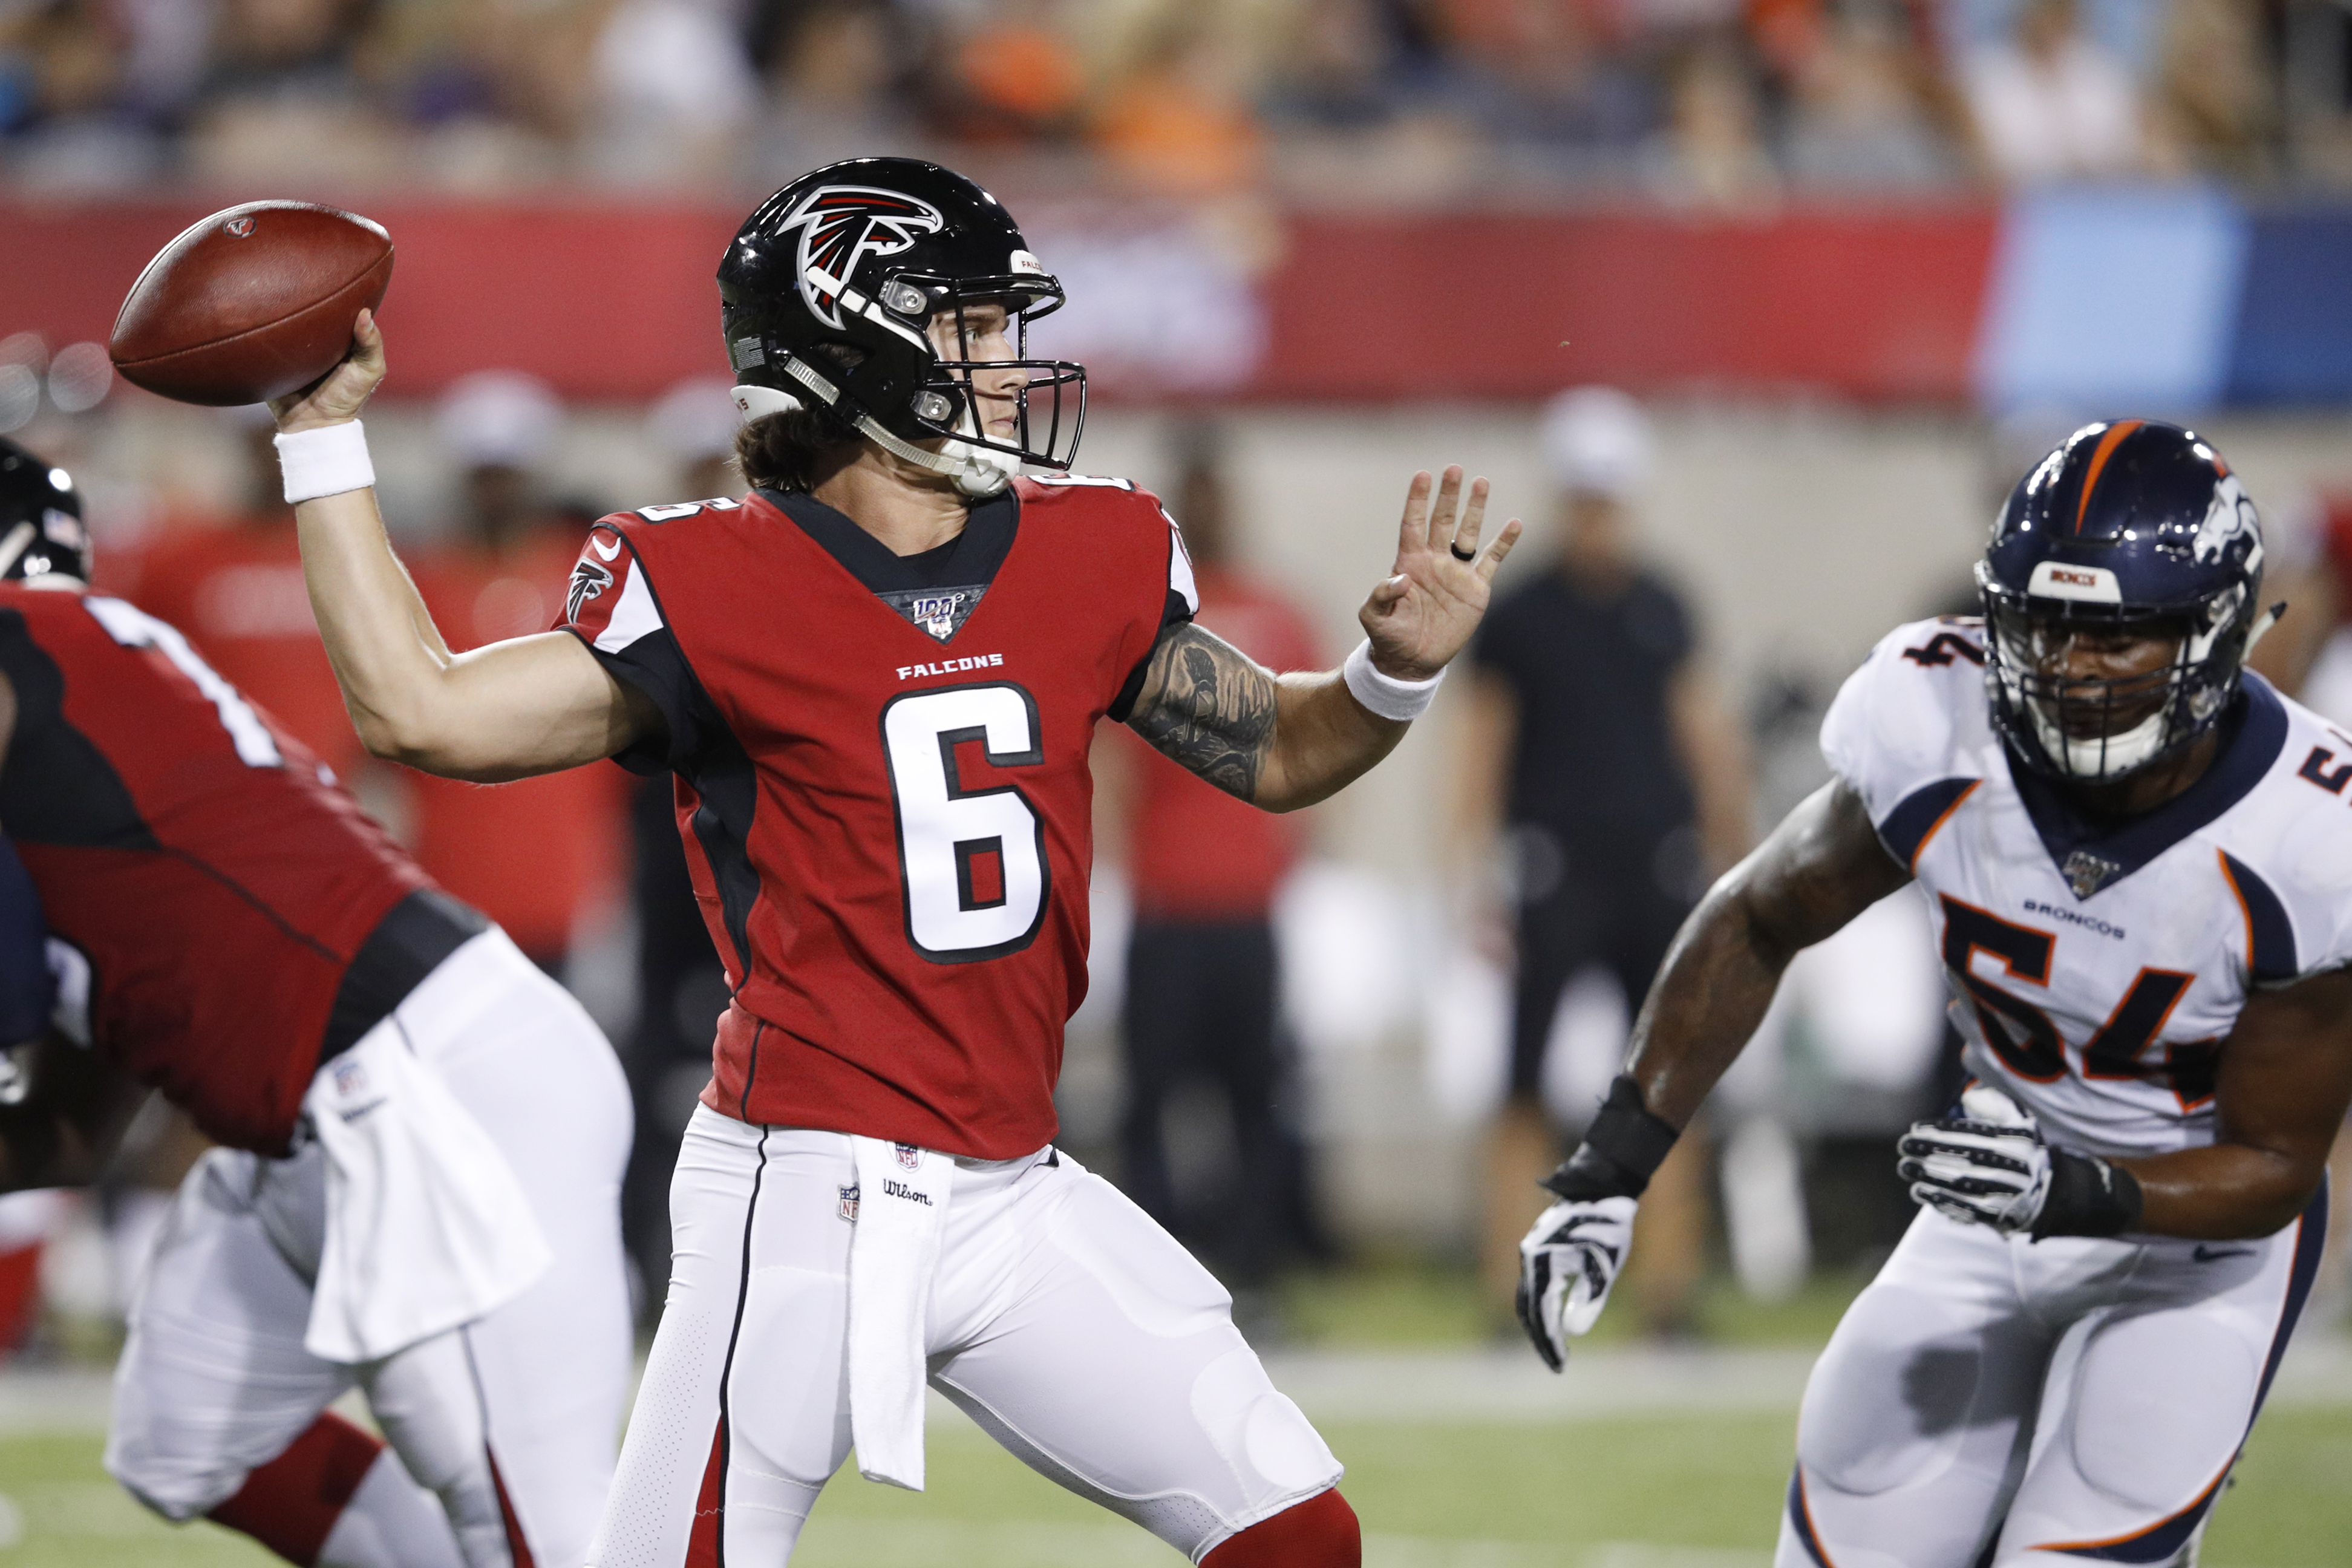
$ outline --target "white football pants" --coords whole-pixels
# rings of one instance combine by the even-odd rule
[[[1230,1320],[1231,1298],[1199,1262],[1115,1188],[1051,1149],[1005,1163],[957,1159],[929,1306],[926,1338],[929,1383],[1033,1469],[1140,1525],[1196,1561],[1230,1535],[1336,1484],[1342,1468],[1298,1408],[1276,1389]],[[858,1180],[848,1138],[839,1133],[748,1125],[701,1108],[688,1126],[672,1188],[673,1279],[592,1562],[603,1568],[708,1568],[719,1563],[782,1568],[820,1490],[852,1447],[845,1355],[852,1192]]]
[[[618,1186],[633,1129],[625,1082],[607,1041],[574,1000],[494,930],[470,939],[422,982],[392,1016],[508,1160],[554,1255],[554,1266],[519,1297],[471,1323],[369,1364],[322,1362],[303,1348],[326,1212],[325,1166],[317,1143],[282,1162],[227,1149],[211,1150],[184,1179],[155,1248],[118,1367],[106,1466],[142,1501],[173,1521],[196,1517],[236,1494],[251,1470],[277,1457],[338,1396],[358,1385],[410,1477],[441,1500],[471,1568],[509,1568],[508,1510],[536,1568],[576,1568],[606,1496],[630,1368],[631,1331],[618,1225]]]
[[[2294,1225],[2258,1242],[2010,1237],[1923,1208],[1881,1273],[1852,1305],[1811,1374],[1801,1410],[1796,1467],[1781,1523],[1776,1568],[2042,1568],[2117,1563],[2168,1568],[2192,1563],[2210,1510],[2251,1426],[2316,1271],[2327,1205],[2325,1191]]]

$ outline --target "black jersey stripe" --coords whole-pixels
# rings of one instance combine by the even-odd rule
[[[761,1127],[751,1191],[747,1202],[740,1262],[737,1298],[719,1385],[718,1440],[719,1444],[719,1473],[712,1538],[716,1568],[725,1568],[727,1540],[726,1521],[728,1474],[731,1460],[731,1373],[743,1324],[752,1271],[752,1258],[757,1207],[761,1194],[766,1163],[766,1145],[772,1129]]]

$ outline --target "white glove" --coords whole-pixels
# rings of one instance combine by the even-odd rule
[[[1637,1200],[1627,1195],[1558,1201],[1544,1212],[1519,1244],[1521,1263],[1516,1310],[1538,1354],[1554,1372],[1561,1371],[1567,1352],[1567,1338],[1585,1334],[1596,1321],[1629,1250]]]
[[[2049,1196],[2053,1173],[2052,1154],[2031,1115],[1998,1088],[1978,1083],[1962,1094],[1959,1116],[1915,1124],[1898,1142],[1898,1172],[1915,1200],[1960,1222],[1990,1225],[2005,1235],[2032,1230]]]

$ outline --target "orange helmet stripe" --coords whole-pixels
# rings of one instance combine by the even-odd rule
[[[2079,495],[2074,531],[2079,533],[2086,515],[2088,502],[2105,465],[2116,447],[2133,432],[2141,426],[2144,421],[2137,419],[2117,421],[2103,435],[2094,451]]]

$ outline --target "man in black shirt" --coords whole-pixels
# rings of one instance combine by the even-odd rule
[[[1584,968],[1601,967],[1637,1007],[1682,921],[1712,878],[1746,850],[1748,832],[1745,739],[1697,665],[1691,618],[1677,593],[1639,563],[1629,532],[1628,500],[1647,476],[1647,423],[1630,397],[1605,388],[1582,388],[1555,399],[1545,422],[1546,452],[1563,488],[1560,542],[1551,567],[1497,598],[1476,638],[1465,771],[1472,833],[1482,856],[1500,831],[1500,862],[1516,924],[1517,966],[1508,1097],[1488,1138],[1481,1274],[1504,1312],[1517,1274],[1517,1239],[1541,1205],[1538,1181],[1559,1158],[1540,1097],[1545,1049],[1563,989]],[[1674,1165],[1659,1173],[1642,1214],[1647,1247],[1636,1247],[1632,1293],[1654,1331],[1676,1332],[1698,1267],[1704,1213],[1704,1153],[1685,1142]]]

